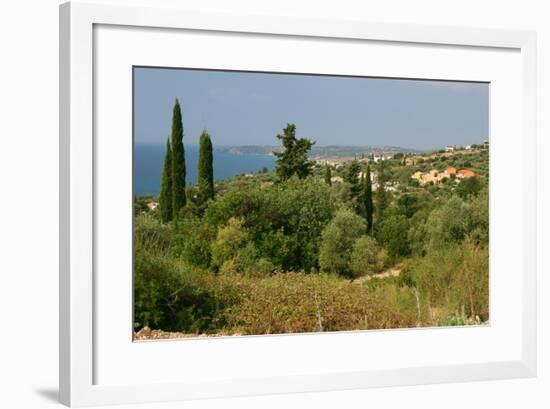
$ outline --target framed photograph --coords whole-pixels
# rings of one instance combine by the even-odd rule
[[[535,34],[530,32],[294,18],[70,3],[60,5],[60,395],[63,403],[74,406],[161,401],[527,377],[536,376],[536,237]]]

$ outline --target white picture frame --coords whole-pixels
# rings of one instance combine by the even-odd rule
[[[253,15],[241,15],[155,8],[113,6],[70,2],[60,6],[60,399],[65,405],[74,406],[143,402],[360,388],[508,378],[531,377],[536,375],[536,178],[536,117],[536,61],[536,34],[520,31],[341,21]],[[94,172],[98,159],[98,150],[94,142],[95,114],[98,110],[95,94],[94,28],[100,25],[160,29],[189,30],[202,32],[272,35],[311,39],[343,39],[398,44],[429,45],[483,49],[511,49],[519,52],[521,63],[521,114],[522,136],[519,140],[522,163],[520,197],[523,202],[520,285],[517,290],[521,298],[520,325],[520,353],[502,360],[407,367],[378,370],[356,368],[325,373],[263,376],[251,376],[245,378],[200,380],[195,382],[122,382],[104,384],[97,379],[98,337],[96,331],[100,317],[95,308],[100,287],[95,279],[97,236],[94,229],[97,182]],[[294,341],[318,335],[293,335]],[[500,153],[491,147],[491,156]],[[252,342],[247,338],[233,342]]]

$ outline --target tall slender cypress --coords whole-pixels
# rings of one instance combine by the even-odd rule
[[[330,166],[327,164],[326,166],[324,179],[326,184],[327,184],[330,186],[332,183],[332,174]]]
[[[211,138],[205,129],[200,136],[199,156],[198,163],[198,185],[201,196],[205,201],[214,197],[213,168],[213,152]]]
[[[364,188],[364,198],[365,216],[367,224],[367,232],[372,235],[373,232],[373,212],[374,210],[372,194],[372,185],[371,178],[370,165],[367,165],[366,173],[363,186]]]
[[[170,144],[170,140],[168,137],[166,147],[166,151],[163,166],[159,202],[160,200],[160,206],[161,218],[164,223],[166,223],[172,220],[173,215],[172,206],[173,208],[172,197],[172,152]]]
[[[173,218],[177,218],[179,213],[180,209],[184,207],[186,203],[185,182],[186,173],[185,158],[183,139],[183,130],[181,109],[178,99],[176,99],[173,109],[172,121],[171,138],[172,160],[171,159],[172,175],[172,206]]]
[[[376,202],[377,222],[378,224],[383,220],[385,211],[389,205],[391,198],[388,191],[386,190],[385,186],[389,179],[388,171],[385,160],[379,162],[377,175],[378,183],[378,187],[376,193]]]

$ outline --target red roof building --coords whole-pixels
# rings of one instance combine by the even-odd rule
[[[462,178],[468,179],[476,176],[475,172],[471,171],[473,170],[466,169],[462,169],[457,172],[457,177]]]
[[[447,166],[445,170],[445,174],[446,173],[449,175],[456,175],[457,171],[457,169],[456,168],[451,166]]]

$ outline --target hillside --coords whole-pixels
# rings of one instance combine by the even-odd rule
[[[326,155],[335,156],[346,156],[351,157],[355,156],[368,155],[374,153],[394,154],[397,153],[419,153],[423,151],[413,149],[393,146],[341,146],[337,145],[325,146],[315,146],[314,144],[309,153],[309,157],[314,157]],[[256,145],[246,145],[242,146],[219,147],[215,150],[222,152],[236,154],[259,154],[263,155],[272,154],[273,151],[278,152],[282,150],[282,146]]]
[[[215,181],[215,199],[203,201],[194,186],[187,187],[188,202],[176,223],[161,223],[158,208],[151,210],[147,205],[153,198],[136,198],[135,241],[136,340],[200,336],[217,336],[459,325],[475,325],[488,322],[488,214],[489,156],[488,145],[469,150],[397,153],[376,159],[339,156],[336,166],[313,160],[308,175],[302,179],[295,176],[281,180],[275,171],[266,170]],[[369,228],[366,175],[371,174],[372,224]],[[325,147],[331,154],[350,155],[346,147]],[[428,179],[419,179],[416,175],[425,174]]]

